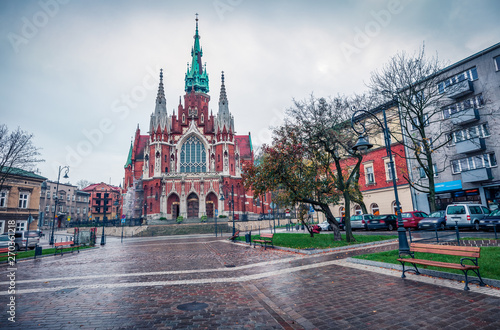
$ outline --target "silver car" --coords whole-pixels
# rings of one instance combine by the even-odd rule
[[[352,230],[361,229],[366,229],[367,222],[368,220],[372,220],[374,216],[370,214],[363,214],[359,215],[355,215],[350,217],[351,227]]]
[[[490,212],[487,207],[479,204],[469,204],[464,203],[460,204],[451,204],[447,206],[446,213],[446,222],[447,226],[452,226],[456,225],[459,227],[473,228],[479,231],[480,227],[480,220],[487,216]]]
[[[34,249],[39,243],[40,238],[39,235],[38,231],[16,231],[15,234],[15,244],[16,250],[26,249],[27,246],[30,249]]]

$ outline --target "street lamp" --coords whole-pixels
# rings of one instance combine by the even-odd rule
[[[351,148],[355,151],[364,151],[373,147],[373,144],[369,143],[366,133],[366,128],[364,122],[357,122],[356,113],[362,113],[373,117],[383,130],[384,135],[384,139],[387,155],[389,158],[389,165],[393,184],[398,222],[398,230],[399,252],[404,252],[408,253],[410,249],[409,248],[405,230],[404,227],[401,214],[401,206],[399,201],[394,164],[392,155],[390,133],[387,123],[385,108],[382,108],[383,116],[383,124],[379,118],[372,113],[366,110],[359,110],[355,111],[351,118],[351,127],[358,135],[358,142]],[[355,123],[356,123],[362,126],[362,131],[356,130]]]
[[[55,223],[57,215],[58,194],[58,189],[60,181],[60,175],[62,170],[65,170],[65,173],[63,177],[65,179],[69,178],[68,175],[69,170],[69,166],[65,166],[63,167],[59,166],[58,173],[58,178],[56,186],[55,202],[54,215],[52,225],[51,235],[50,237],[49,244],[52,245],[54,244],[54,237]]]
[[[104,194],[103,203],[103,221],[101,241],[100,245],[102,246],[106,244],[105,241],[105,223],[107,219],[106,215],[106,211],[108,199],[108,193],[105,192]]]
[[[235,234],[235,226],[234,209],[234,186],[235,185],[231,184],[231,201],[228,202],[231,204],[232,209],[232,213],[233,231],[233,237]],[[225,194],[221,194],[221,196],[220,200],[223,201],[225,200],[224,195]],[[227,187],[226,190],[226,196],[227,194]]]

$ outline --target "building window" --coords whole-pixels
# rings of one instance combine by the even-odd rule
[[[496,71],[500,71],[500,56],[498,56],[494,58],[494,60]]]
[[[7,207],[7,191],[1,191],[0,194],[0,207]]]
[[[385,163],[386,179],[387,181],[391,181],[392,179],[392,173],[390,164],[389,159],[385,159],[384,162]],[[395,176],[397,180],[397,173],[395,163],[393,162]]]
[[[26,223],[26,221],[18,221],[16,224],[16,231],[22,231],[26,230],[27,221]]]
[[[378,215],[380,214],[378,204],[374,203],[372,204],[371,205],[371,213],[374,215]]]
[[[420,167],[418,168],[419,172],[419,177],[422,179],[427,178],[427,175],[423,167]],[[438,170],[436,164],[433,164],[433,169],[434,175],[432,176],[437,177],[438,177]]]
[[[390,204],[392,205],[393,213],[397,215],[398,211],[398,209],[395,201],[394,201]]]
[[[21,208],[28,208],[28,203],[29,193],[25,192],[20,192],[19,196],[19,200],[18,207]]]
[[[365,166],[365,176],[366,184],[374,184],[375,182],[374,172],[373,167],[372,165],[368,166]]]
[[[455,143],[479,137],[480,138],[485,138],[490,136],[489,127],[487,123],[484,124],[470,127],[469,128],[453,132],[451,135],[452,139],[452,143]]]
[[[358,215],[362,214],[362,210],[360,206],[358,205],[357,204],[354,208],[354,215]]]
[[[484,105],[484,101],[482,95],[483,94],[478,94],[464,100],[447,106],[443,108],[443,115],[444,119],[448,118],[452,115],[461,111],[472,108],[479,108],[483,106]]]
[[[340,207],[339,209],[339,213],[340,217],[344,217],[345,215],[345,211],[344,207]]]
[[[50,210],[50,205],[46,205],[46,212],[49,212]]]
[[[47,192],[46,194],[46,198],[49,199],[51,198],[50,192]]]
[[[420,121],[418,117],[414,117],[416,118],[411,118],[410,122],[411,126],[411,130],[415,130],[419,128],[421,125],[420,126]],[[428,114],[424,114],[422,120],[423,118],[423,126],[425,127],[429,126],[429,123]]]
[[[184,125],[185,121],[185,115],[183,112],[182,117],[182,122]]]
[[[204,115],[202,112],[201,117],[201,123],[204,123]]]
[[[190,136],[183,145],[181,150],[180,157],[180,173],[193,173],[206,172],[206,154],[205,147],[201,141],[195,136]]]
[[[455,174],[470,170],[484,168],[489,168],[497,166],[496,156],[493,152],[488,154],[483,154],[451,161],[452,173]]]
[[[470,69],[469,69],[451,77],[439,83],[438,84],[438,89],[440,94],[444,93],[446,88],[447,87],[459,82],[466,80],[468,80],[473,81],[478,79],[477,69],[474,67]]]

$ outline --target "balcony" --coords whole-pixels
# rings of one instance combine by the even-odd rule
[[[456,152],[460,154],[465,154],[474,152],[484,150],[486,149],[485,142],[483,138],[471,138],[473,139],[461,141],[456,143]]]
[[[492,179],[491,169],[489,168],[479,168],[481,169],[476,169],[467,171],[463,171],[461,174],[461,179],[463,183],[471,183],[483,181],[487,181]]]
[[[468,80],[464,80],[449,86],[446,89],[446,93],[449,98],[457,99],[465,95],[474,91],[472,82]]]
[[[455,125],[462,125],[470,123],[479,120],[480,118],[478,110],[475,108],[469,108],[462,111],[452,114],[450,117],[451,122]]]

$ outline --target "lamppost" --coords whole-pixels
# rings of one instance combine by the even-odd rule
[[[60,181],[60,175],[62,170],[65,170],[65,174],[64,174],[63,178],[67,179],[68,178],[69,166],[65,166],[63,167],[59,166],[58,173],[58,178],[56,186],[56,191],[54,203],[55,203],[54,214],[52,225],[51,235],[50,237],[49,244],[52,245],[54,244],[54,237],[55,223],[57,215],[58,194],[58,189]]]
[[[104,194],[103,203],[103,221],[102,232],[101,241],[100,245],[102,246],[106,244],[105,241],[105,224],[107,219],[106,214],[108,198],[109,197],[108,193],[105,192]]]
[[[396,208],[398,223],[398,230],[399,252],[409,252],[409,248],[405,230],[404,227],[401,214],[401,206],[399,201],[394,164],[392,155],[390,133],[387,123],[385,108],[382,108],[383,116],[383,124],[379,118],[372,113],[366,110],[359,110],[355,111],[351,118],[351,127],[358,135],[358,142],[351,148],[355,151],[363,151],[372,148],[373,144],[369,143],[364,122],[356,121],[360,119],[356,117],[356,113],[362,113],[366,115],[371,116],[376,119],[376,121],[383,131],[384,135],[384,139],[387,155],[389,158],[389,166],[392,179],[395,198]],[[362,131],[356,130],[355,123],[356,123],[362,126]]]
[[[228,202],[231,204],[232,209],[232,213],[233,231],[233,237],[235,234],[235,227],[234,208],[234,186],[235,185],[231,184],[231,201]],[[224,201],[225,200],[224,195],[222,192],[220,199],[222,201]],[[223,190],[223,191],[226,190],[226,195],[228,194],[227,192],[228,188],[224,189]],[[225,184],[224,187],[226,186]]]

